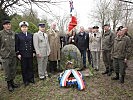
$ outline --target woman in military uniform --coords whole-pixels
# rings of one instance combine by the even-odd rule
[[[29,24],[25,21],[21,21],[19,25],[21,29],[21,31],[18,35],[17,33],[15,37],[16,49],[16,53],[18,58],[21,62],[22,75],[24,84],[25,84],[25,86],[29,85],[29,83],[34,83],[34,79],[33,66],[33,57],[34,53],[33,40],[33,35],[31,33],[27,32],[28,30],[28,28]]]

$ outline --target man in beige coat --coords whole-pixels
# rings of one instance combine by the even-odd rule
[[[99,70],[100,62],[100,57],[101,43],[101,36],[102,36],[100,32],[99,31],[99,27],[98,26],[94,26],[93,29],[94,31],[91,35],[90,33],[89,40],[89,47],[91,52],[93,65],[94,69],[97,71]]]
[[[47,78],[48,74],[47,73],[47,67],[48,57],[50,53],[50,48],[48,40],[48,37],[46,33],[44,33],[45,31],[45,24],[44,23],[40,23],[39,26],[39,31],[38,32],[34,34],[33,38],[34,46],[36,53],[38,65],[38,68],[39,78],[42,80],[46,78]]]
[[[50,46],[51,52],[49,58],[49,65],[50,69],[49,69],[51,73],[57,71],[57,66],[59,66],[60,56],[60,50],[61,46],[60,41],[59,33],[56,29],[56,23],[52,23],[51,27],[48,31],[48,33],[47,31]]]

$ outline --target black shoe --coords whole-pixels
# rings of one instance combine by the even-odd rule
[[[15,84],[13,80],[11,80],[11,84],[13,88],[18,88],[20,86],[17,84]]]
[[[112,77],[111,80],[119,80],[119,77],[115,76],[116,77]]]
[[[26,82],[24,83],[25,87],[29,85],[29,82]]]
[[[119,80],[119,73],[116,73],[116,76],[111,78],[113,80]]]
[[[35,84],[35,83],[34,79],[32,79],[28,81],[30,82],[28,83],[32,83]]]
[[[9,92],[13,92],[14,90],[12,86],[10,81],[7,81],[7,85]]]
[[[112,72],[108,72],[107,75],[107,76],[111,76],[112,74]]]
[[[123,74],[120,78],[120,83],[122,83],[123,85],[124,81],[124,76]]]

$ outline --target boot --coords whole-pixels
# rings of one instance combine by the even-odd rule
[[[120,83],[124,83],[124,76],[123,74],[120,78]]]
[[[112,74],[112,70],[111,68],[107,74],[107,76],[111,76]]]
[[[14,90],[11,84],[11,81],[7,81],[7,86],[9,91],[11,92],[15,91]]]
[[[112,72],[108,72],[107,75],[107,76],[111,76],[112,74]]]
[[[116,76],[111,78],[113,80],[119,80],[119,73],[116,73]]]
[[[106,67],[106,71],[101,74],[105,75],[103,74],[108,74],[109,72],[109,71]]]
[[[16,84],[15,84],[13,80],[11,80],[11,84],[13,88],[17,88],[20,87]]]

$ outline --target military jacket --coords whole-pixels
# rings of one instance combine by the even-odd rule
[[[1,32],[0,30],[0,56],[3,58],[9,58],[15,56],[16,56],[15,49],[15,33],[12,31],[7,32],[6,30],[2,30]]]
[[[110,31],[106,32],[105,32],[102,37],[102,50],[111,50],[114,40],[115,36],[115,34]]]
[[[33,35],[31,33],[27,33],[27,36],[26,35],[26,34],[25,34],[21,32],[21,33],[15,35],[15,45],[16,43],[15,49],[16,47],[16,53],[17,55],[21,55],[23,57],[33,57],[33,53],[35,52],[33,44]]]
[[[99,32],[95,33],[91,33],[89,37],[89,45],[90,51],[100,51],[101,47],[101,33]]]
[[[113,58],[126,59],[124,58],[128,59],[130,55],[131,49],[131,42],[129,38],[130,37],[124,36],[120,38],[117,36],[114,41],[114,44],[112,50],[112,56]]]
[[[45,56],[49,56],[50,54],[50,48],[48,40],[48,38],[47,34],[40,31],[38,31],[38,32],[34,34],[33,38],[34,46],[36,53],[36,54],[40,54],[44,57]]]

